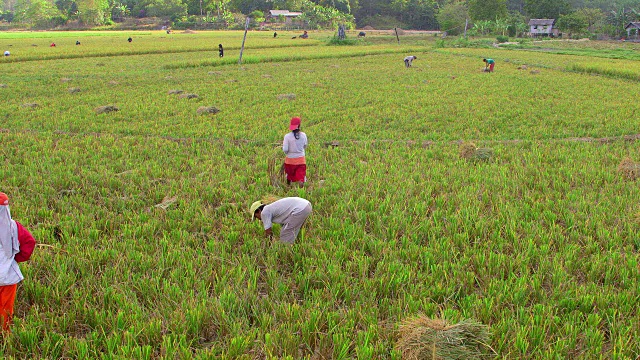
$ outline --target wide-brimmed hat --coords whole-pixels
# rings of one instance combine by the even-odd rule
[[[294,130],[298,129],[301,123],[301,119],[298,117],[293,117],[290,122],[289,130]]]
[[[251,220],[253,221],[255,217],[255,213],[257,209],[264,205],[262,201],[256,201],[250,206]]]

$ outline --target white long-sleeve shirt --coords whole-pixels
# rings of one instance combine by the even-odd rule
[[[300,138],[296,139],[293,132],[289,132],[284,136],[283,145],[283,150],[288,158],[299,158],[305,156],[305,148],[307,147],[308,143],[306,134],[303,132],[299,132],[299,137]]]
[[[286,224],[291,217],[302,212],[310,203],[308,200],[297,197],[288,197],[276,201],[264,207],[260,214],[265,230],[270,229],[273,223],[280,224]]]

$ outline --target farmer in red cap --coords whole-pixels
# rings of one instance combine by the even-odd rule
[[[18,282],[22,281],[24,278],[17,263],[26,261],[30,258],[35,246],[35,241],[32,235],[19,223],[11,219],[8,196],[4,193],[0,193],[0,321],[3,331],[10,331],[10,327],[14,311],[14,304]]]
[[[284,136],[283,145],[283,150],[286,155],[284,167],[287,177],[287,184],[298,182],[301,188],[306,181],[306,169],[305,148],[307,147],[308,143],[306,134],[300,130],[301,120],[299,117],[292,117],[289,128],[292,131]]]

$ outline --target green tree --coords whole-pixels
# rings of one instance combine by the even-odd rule
[[[440,26],[440,31],[445,31],[449,34],[454,35],[460,34],[464,31],[465,23],[468,17],[468,13],[466,5],[460,1],[456,1],[443,6],[436,16]]]
[[[62,15],[53,2],[46,0],[18,0],[15,5],[15,14],[14,21],[37,27],[50,27],[55,25],[56,19],[61,19]]]
[[[83,24],[91,26],[104,24],[105,20],[110,19],[110,14],[108,11],[109,5],[107,0],[76,0],[78,11],[77,10],[78,17]]]
[[[174,20],[187,15],[187,5],[180,0],[153,0],[146,6],[146,13],[148,16],[161,17],[170,17]]]
[[[584,16],[577,12],[575,12],[570,14],[561,16],[558,20],[556,24],[558,28],[564,32],[568,32],[570,36],[576,34],[580,34],[585,32],[588,26],[588,22]]]
[[[527,15],[531,18],[535,18],[558,19],[561,15],[571,13],[571,7],[567,0],[525,0],[525,4],[524,8]]]
[[[596,8],[583,8],[576,11],[583,17],[587,23],[587,30],[594,33],[596,25],[604,21],[605,17],[604,13],[600,9]]]
[[[506,0],[469,0],[469,14],[472,20],[476,21],[481,20],[490,20],[503,19],[507,17],[507,11]]]

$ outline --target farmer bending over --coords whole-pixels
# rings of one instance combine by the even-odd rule
[[[285,154],[284,169],[287,176],[287,184],[298,182],[301,188],[306,181],[306,165],[305,150],[308,145],[307,137],[305,133],[300,131],[301,119],[298,117],[292,117],[289,128],[292,131],[284,136],[283,145],[283,150]]]
[[[486,63],[485,70],[486,71],[487,71],[487,67],[489,72],[493,72],[494,70],[495,61],[492,59],[483,59],[483,63],[484,61]]]
[[[13,319],[15,298],[18,283],[24,279],[24,278],[17,263],[26,261],[30,258],[35,246],[35,241],[33,237],[21,224],[11,219],[8,196],[4,193],[0,193],[0,321],[3,331],[8,332]]]
[[[257,201],[252,204],[249,211],[252,215],[252,220],[257,219],[261,220],[265,230],[265,234],[267,238],[273,237],[272,230],[272,223],[281,224],[280,239],[283,243],[293,244],[302,226],[312,211],[311,203],[305,199],[297,197],[287,197],[265,205],[262,201]]]
[[[412,61],[418,58],[415,56],[408,56],[404,58],[405,67],[408,68],[412,66]]]

